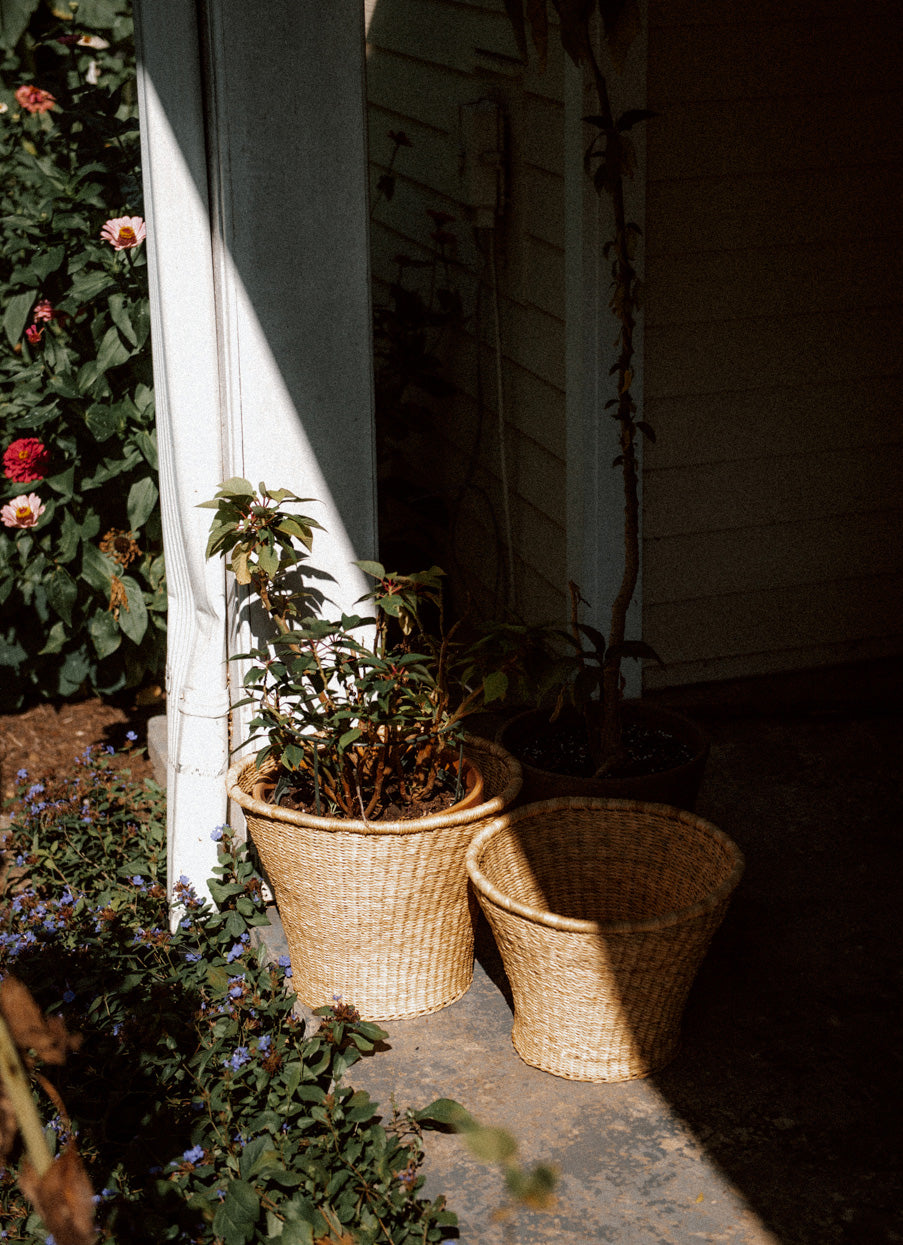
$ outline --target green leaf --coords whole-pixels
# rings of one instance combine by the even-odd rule
[[[48,601],[51,606],[67,626],[71,626],[72,618],[72,609],[77,596],[77,587],[75,582],[66,570],[58,566],[49,577],[46,584]]]
[[[233,1180],[227,1186],[224,1200],[217,1209],[212,1225],[214,1235],[222,1237],[226,1245],[243,1245],[251,1238],[260,1210],[259,1198],[251,1185],[242,1180]]]
[[[56,621],[51,628],[44,646],[40,651],[41,655],[55,654],[61,652],[68,637],[66,627],[62,621]]]
[[[82,578],[92,587],[108,596],[110,591],[112,576],[119,566],[93,545],[87,544],[83,547],[82,564]]]
[[[119,626],[111,613],[107,612],[98,612],[88,623],[88,631],[98,657],[101,661],[111,655],[119,647],[122,638]]]
[[[353,563],[366,574],[379,580],[384,579],[386,574],[385,567],[380,563],[375,561],[365,560],[360,560]]]
[[[44,281],[49,274],[57,270],[65,257],[65,246],[56,246],[38,255],[32,260],[31,267],[38,279]]]
[[[26,29],[31,18],[38,6],[40,0],[0,0],[0,43],[9,50],[13,50]]]
[[[11,346],[15,346],[21,339],[29,315],[36,298],[36,291],[27,291],[12,297],[7,303],[4,311],[3,326]]]
[[[133,483],[129,492],[127,507],[128,519],[131,529],[137,532],[142,528],[155,507],[158,496],[157,485],[151,477],[146,477]]]
[[[92,434],[99,443],[105,441],[115,433],[121,430],[124,423],[120,405],[107,405],[95,403],[88,408],[85,417],[85,421]]]
[[[218,496],[225,495],[235,495],[241,497],[253,497],[255,494],[255,490],[248,480],[240,477],[233,477],[220,484],[217,493]]]
[[[158,471],[158,455],[157,442],[155,433],[139,429],[133,434],[135,442],[145,459],[154,471]]]
[[[494,701],[503,699],[508,689],[508,676],[502,671],[493,671],[485,679],[483,685],[483,698],[485,703],[490,703]]]
[[[148,615],[143,593],[140,584],[130,576],[122,576],[121,581],[126,593],[128,608],[122,607],[119,614],[119,625],[124,633],[136,644],[140,643],[147,629],[148,621]]]
[[[124,363],[130,358],[131,353],[122,341],[118,330],[114,325],[107,332],[101,342],[96,361],[98,369],[101,373]]]
[[[477,1127],[476,1122],[466,1109],[457,1101],[447,1098],[439,1098],[420,1110],[414,1113],[414,1119],[419,1123],[429,1126],[439,1125],[461,1131],[471,1128]]]
[[[81,274],[74,280],[66,301],[72,304],[74,310],[81,304],[90,301],[115,284],[114,278],[104,271],[94,271]]]
[[[130,344],[135,348],[138,344],[138,338],[125,305],[124,295],[118,292],[110,295],[108,302],[111,316],[115,325]]]

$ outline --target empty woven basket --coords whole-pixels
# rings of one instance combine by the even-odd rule
[[[474,739],[465,747],[465,756],[481,773],[484,785],[483,802],[474,807],[406,822],[363,822],[307,815],[256,799],[250,793],[261,775],[252,761],[240,761],[228,772],[228,795],[240,805],[274,892],[289,950],[294,987],[300,999],[313,1008],[330,1003],[338,996],[369,1020],[411,1017],[440,1009],[461,996],[472,982],[474,937],[465,858],[474,831],[505,809],[516,798],[521,780],[519,763],[496,744]]]
[[[514,1000],[513,1045],[526,1062],[565,1078],[593,1081],[618,1081],[645,1076],[666,1064],[676,1052],[683,1009],[694,977],[743,871],[743,857],[734,843],[711,822],[669,806],[578,797],[532,804],[496,818],[476,835],[466,858],[469,874],[502,956]]]

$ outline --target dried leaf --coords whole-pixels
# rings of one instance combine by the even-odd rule
[[[31,1164],[24,1160],[18,1182],[23,1192],[32,1202],[58,1245],[92,1245],[97,1236],[94,1215],[93,1190],[81,1159],[74,1146],[70,1145],[54,1161],[41,1178]]]
[[[18,1129],[16,1116],[11,1104],[1,1085],[0,1088],[0,1161],[12,1151]]]
[[[81,1036],[69,1034],[61,1017],[45,1018],[25,985],[10,975],[0,983],[0,1010],[6,1021],[14,1041],[23,1053],[33,1049],[44,1062],[61,1066],[65,1061],[68,1051],[78,1049],[81,1043]]]

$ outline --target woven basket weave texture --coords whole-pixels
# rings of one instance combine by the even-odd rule
[[[514,998],[513,1044],[524,1061],[565,1078],[594,1081],[619,1081],[645,1076],[666,1064],[675,1054],[685,1001],[702,959],[743,871],[743,858],[733,842],[710,822],[675,808],[634,802],[570,797],[527,806],[495,819],[475,837],[466,863],[501,953]]]
[[[229,794],[244,810],[250,832],[273,889],[289,950],[295,991],[311,1008],[329,1004],[337,996],[372,1020],[407,1018],[437,1010],[458,999],[468,989],[473,977],[473,919],[465,862],[466,850],[476,830],[510,805],[520,788],[520,765],[499,746],[486,740],[468,739],[464,756],[481,771],[484,783],[484,802],[472,809],[431,816],[419,821],[368,823],[310,816],[265,803],[249,794],[261,775],[253,762],[238,762],[227,778]]]

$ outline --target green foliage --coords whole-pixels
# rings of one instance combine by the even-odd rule
[[[326,621],[308,612],[316,596],[305,581],[317,573],[306,565],[306,553],[292,547],[296,539],[309,551],[315,521],[283,511],[281,503],[303,501],[288,490],[255,489],[246,479],[224,481],[214,499],[200,505],[215,510],[206,554],[226,553],[239,583],[251,588],[278,630],[268,645],[239,656],[256,662],[244,679],[250,694],[238,703],[258,706],[251,728],[268,740],[257,756],[258,766],[272,756],[282,766],[274,802],[290,793],[318,813],[333,812],[352,818],[378,819],[389,801],[423,801],[458,782],[451,765],[461,748],[465,713],[505,693],[507,681],[498,670],[482,675],[476,685],[466,689],[454,677],[461,671],[477,670],[467,651],[453,642],[454,628],[443,634],[440,568],[407,575],[389,573],[378,561],[356,563],[376,586],[360,600],[372,602],[376,616],[343,615],[340,620]],[[439,614],[439,638],[429,635],[423,619],[429,609]]]
[[[18,474],[5,463],[0,480],[0,506],[23,494],[36,494],[44,508],[34,527],[0,526],[0,676],[7,708],[33,696],[67,697],[89,690],[110,693],[160,677],[165,651],[165,594],[158,489],[145,246],[116,250],[99,235],[107,219],[140,217],[142,209],[132,27],[127,0],[84,0],[76,10],[28,0],[4,0],[0,12],[0,206],[0,455],[26,438],[39,442],[47,452],[37,469]],[[25,85],[50,94],[54,103],[34,112],[15,95]]]
[[[109,1245],[192,1241],[199,1245],[257,1245],[264,1242],[422,1245],[447,1240],[456,1220],[439,1200],[422,1198],[420,1123],[410,1110],[381,1119],[368,1096],[345,1083],[346,1072],[387,1035],[341,1002],[319,1011],[320,1025],[310,1033],[294,1014],[288,962],[267,963],[254,932],[266,923],[260,878],[226,826],[215,829],[219,862],[209,886],[217,908],[201,903],[185,877],[174,887],[182,920],[170,933],[165,888],[166,847],[163,795],[153,783],[137,784],[102,750],[80,756],[73,776],[31,783],[20,773],[19,802],[0,848],[0,884],[9,896],[0,925],[0,974],[13,973],[28,987],[42,1009],[83,1035],[83,1044],[53,1076],[59,1098],[49,1099],[37,1089],[53,1150],[73,1137],[96,1190],[98,1223]],[[0,1218],[8,1241],[44,1245],[47,1230],[16,1188],[14,1171],[0,1172]],[[55,1109],[61,1099],[69,1118]]]

